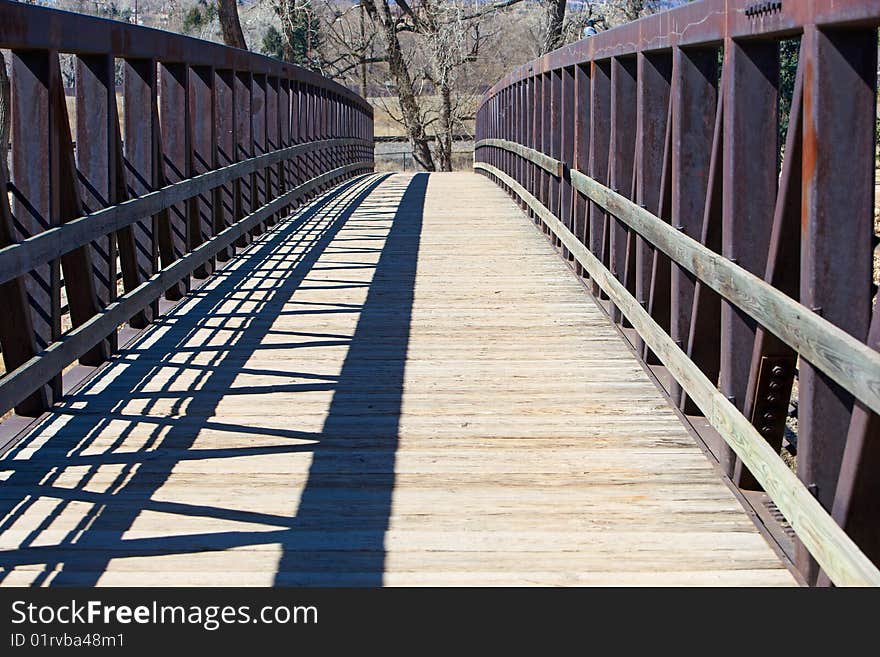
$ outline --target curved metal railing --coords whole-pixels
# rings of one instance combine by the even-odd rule
[[[880,584],[880,439],[880,312],[872,302],[878,25],[880,6],[864,0],[769,2],[703,0],[602,33],[561,49],[516,70],[488,91],[478,111],[475,168],[512,193],[586,280],[687,420],[741,491],[765,490],[797,534],[795,562],[807,583]],[[797,475],[779,457],[795,375],[798,382]]]
[[[365,100],[340,85],[307,70],[260,55],[149,28],[0,0],[0,48],[9,52],[11,75],[11,147],[0,171],[0,188],[9,194],[0,204],[0,339],[6,371],[0,378],[0,415],[14,407],[21,415],[36,415],[49,408],[62,392],[62,371],[77,359],[84,365],[100,365],[117,347],[121,325],[143,328],[159,314],[159,298],[175,300],[277,220],[318,193],[373,168],[372,110]],[[62,296],[69,307],[70,329],[62,330]],[[121,269],[122,290],[116,288]]]

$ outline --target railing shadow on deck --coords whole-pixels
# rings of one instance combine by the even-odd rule
[[[99,374],[0,462],[0,537],[40,501],[59,500],[30,534],[15,542],[16,548],[0,551],[0,582],[17,567],[43,567],[31,584],[97,585],[112,559],[139,556],[187,554],[253,546],[280,546],[281,554],[274,577],[275,585],[381,585],[384,571],[384,536],[389,523],[404,374],[427,174],[418,174],[402,186],[363,306],[341,304],[326,312],[356,312],[358,317],[354,335],[308,335],[308,341],[271,347],[348,346],[339,377],[296,374],[315,383],[269,386],[269,391],[333,391],[321,432],[299,431],[293,415],[285,428],[223,424],[210,419],[226,395],[263,393],[265,386],[231,388],[239,374],[293,377],[292,373],[250,368],[247,363],[272,331],[273,323],[359,206],[385,178],[347,185],[272,232],[259,246],[239,257],[245,261],[220,273],[218,283],[193,294],[186,313],[174,314],[121,355],[126,370],[108,382]],[[153,499],[177,465],[185,461],[290,453],[310,451],[313,457],[296,512],[291,516]],[[170,521],[167,536],[125,538],[142,511],[264,525],[262,531],[176,532]],[[216,449],[191,449],[201,430],[308,440],[291,446],[246,446]],[[77,501],[93,505],[61,541],[46,540],[41,533]],[[195,332],[231,333],[207,364],[190,363],[213,348],[192,349],[184,364],[177,364]],[[138,423],[156,427],[138,451],[116,452]],[[98,493],[90,484],[101,466],[118,466],[116,480]],[[124,427],[110,446],[89,450],[93,440],[113,422]],[[158,393],[140,391],[161,368],[178,368]],[[269,273],[256,286],[263,296],[257,309],[245,310],[250,286],[261,268]],[[83,466],[85,473],[73,488],[55,484],[69,466]],[[150,406],[177,397],[169,417],[150,416]],[[184,370],[200,372],[184,390],[169,390]],[[144,400],[141,415],[123,409],[132,399]],[[195,415],[180,417],[187,402],[200,408]],[[64,433],[44,441],[43,437],[60,424]],[[365,380],[374,379],[379,383],[365,390]]]

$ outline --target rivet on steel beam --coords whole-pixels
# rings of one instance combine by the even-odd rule
[[[773,428],[770,426],[766,426],[766,425],[761,428],[761,433],[765,435],[771,435],[773,432]]]
[[[772,368],[771,372],[773,376],[778,378],[783,376],[785,373],[785,367],[784,369],[781,365],[777,365]]]
[[[775,404],[779,401],[779,397],[777,395],[773,394],[768,394],[766,398],[767,402],[771,404]]]
[[[775,421],[776,419],[776,415],[771,412],[768,412],[764,413],[763,418],[766,422],[770,423]]]

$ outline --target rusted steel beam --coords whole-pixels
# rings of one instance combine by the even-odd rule
[[[54,123],[50,100],[50,61],[54,54],[47,51],[14,52],[12,56],[11,105],[11,133],[15,143],[11,155],[11,166],[13,233],[11,237],[15,241],[21,241],[42,232],[59,223],[57,208],[58,189],[46,183],[52,160],[50,131],[46,128]],[[35,267],[24,280],[35,349],[41,352],[60,336],[60,269],[58,260],[52,260]],[[32,408],[36,409],[59,398],[61,393],[60,375],[48,381],[47,389],[39,393],[40,401],[32,399]]]
[[[219,169],[235,163],[235,102],[234,89],[235,83],[233,71],[215,69],[214,76],[215,101],[214,106],[214,116],[216,164]],[[235,181],[230,181],[215,189],[213,198],[215,234],[219,234],[235,221]],[[234,251],[234,247],[218,250],[217,259],[222,262],[230,259]]]
[[[717,98],[718,72],[718,53],[716,48],[692,50],[676,48],[673,53],[672,120],[672,194],[671,201],[672,225],[687,236],[697,239],[701,237],[702,219],[706,203]],[[675,343],[685,349],[688,341],[695,289],[695,278],[673,262],[671,270],[670,335]],[[673,383],[670,397],[680,400],[681,392],[678,384]]]
[[[291,139],[294,144],[298,144],[306,140],[303,132],[302,115],[302,92],[299,84],[295,82],[291,88]],[[304,158],[299,156],[294,159],[292,172],[294,185],[304,180]],[[357,131],[357,126],[353,126],[353,130]]]
[[[152,59],[124,61],[123,91],[124,113],[123,138],[124,178],[128,196],[135,197],[149,193],[158,187],[158,123],[156,61]],[[130,227],[131,239],[120,242],[120,257],[125,291],[131,291],[152,276],[158,268],[157,216],[145,216]],[[131,325],[135,328],[143,328],[158,314],[158,304],[154,300],[149,307],[145,308],[131,319]]]
[[[159,66],[160,147],[161,159],[159,166],[160,182],[162,186],[177,183],[190,177],[189,164],[189,105],[188,101],[190,68],[184,64],[163,64]],[[189,225],[187,203],[183,202],[174,205],[158,214],[158,246],[161,265],[165,268],[184,255],[194,245],[194,239]],[[174,284],[165,293],[166,299],[175,300],[182,298],[188,288],[188,279]]]
[[[88,214],[116,204],[116,154],[115,141],[118,130],[115,83],[115,67],[113,58],[107,55],[86,55],[75,58],[76,162],[80,184],[79,189],[83,210]],[[105,307],[117,297],[117,248],[115,235],[109,232],[95,238],[91,242],[94,287],[100,307]],[[114,329],[106,338],[111,352],[117,349],[117,333]]]
[[[671,261],[663,252],[655,248],[651,265],[650,288],[648,304],[648,311],[653,320],[669,334],[671,329]],[[664,142],[657,215],[662,221],[671,224],[672,218],[672,186],[673,130],[672,123],[674,98],[670,88],[669,105],[667,110],[666,133]],[[658,358],[645,346],[643,358],[650,366],[659,364]],[[671,392],[671,383],[667,388],[667,392]]]
[[[38,353],[36,338],[24,277],[18,277],[0,284],[0,302],[5,311],[0,313],[0,346],[2,346],[4,363],[7,370],[14,370],[30,360]],[[16,412],[25,416],[33,416],[38,415],[50,406],[52,402],[50,386],[40,386],[35,392],[29,391],[13,402]],[[16,242],[17,238],[12,215],[5,195],[9,184],[5,178],[4,169],[0,166],[0,190],[5,194],[0,200],[0,248]]]
[[[288,80],[279,80],[278,95],[278,146],[272,149],[291,147],[290,104],[290,86]],[[278,193],[284,193],[292,187],[291,173],[291,160],[284,160],[276,166],[277,187]],[[282,212],[282,217],[289,212],[290,208],[285,208]],[[344,113],[339,120],[345,121]],[[340,160],[339,165],[347,163]],[[349,147],[340,147],[344,151]]]
[[[593,62],[590,77],[591,85],[590,132],[589,175],[595,179],[604,183],[608,183],[608,155],[610,147],[611,100],[611,69],[610,62]],[[602,258],[606,251],[606,228],[607,218],[603,210],[596,203],[589,202],[589,250],[607,265],[607,259]],[[596,283],[592,283],[592,291],[595,296],[602,292]]]
[[[200,175],[216,168],[216,159],[214,93],[214,71],[209,67],[192,67],[188,80],[188,108],[189,130],[188,177]],[[188,204],[189,250],[192,250],[209,239],[214,233],[214,218],[213,195],[209,193],[201,193],[191,199]],[[205,278],[213,272],[216,264],[212,258],[194,271],[194,278]]]
[[[660,198],[669,104],[672,63],[671,55],[662,54],[654,55],[642,53],[637,58],[637,112],[638,138],[636,164],[636,203],[661,217]],[[650,243],[641,236],[637,235],[635,261],[635,295],[642,307],[648,309],[651,289],[654,250]],[[643,353],[645,347],[640,339],[636,346],[637,353]],[[668,280],[668,266],[664,277]]]
[[[575,86],[574,97],[574,126],[573,135],[574,147],[572,165],[572,169],[588,170],[589,166],[591,112],[590,77],[590,68],[579,64],[575,69],[574,82]],[[589,243],[589,237],[588,208],[586,198],[573,189],[574,204],[572,209],[574,214],[572,228],[575,235],[585,245]],[[576,267],[579,275],[583,276],[585,272],[581,264],[577,262]]]
[[[611,62],[611,105],[608,185],[625,196],[632,198],[634,163],[636,146],[637,112],[637,86],[636,82],[637,60],[633,57],[613,58]],[[609,217],[609,238],[608,242],[609,256],[609,269],[626,285],[625,275],[627,268],[627,249],[629,230],[615,218]],[[612,319],[619,323],[622,319],[620,311],[612,306]],[[630,290],[635,292],[633,275]]]
[[[577,120],[574,104],[574,68],[568,68],[561,71],[560,136],[562,146],[558,157],[570,168],[573,162],[575,145],[574,126]],[[563,175],[561,179],[560,204],[560,216],[567,228],[572,229],[573,225],[572,209],[573,205],[573,192],[570,182],[570,178],[563,169]],[[563,254],[566,260],[573,260],[567,249],[563,246]],[[511,116],[511,121],[515,121],[515,116]]]
[[[63,224],[82,216],[83,208],[79,192],[78,175],[59,59],[57,53],[52,53],[50,61],[50,131],[51,155],[49,170],[49,182],[52,198],[52,213]],[[103,307],[98,298],[95,286],[91,245],[83,245],[64,254],[61,259],[61,267],[64,278],[64,287],[70,311],[71,322],[74,327],[80,326],[101,311]],[[101,340],[91,349],[80,357],[80,362],[86,365],[98,365],[106,360],[110,352],[110,346],[106,340]]]
[[[252,79],[249,71],[236,71],[234,89],[235,160],[239,162],[246,160],[254,156],[252,140],[252,119],[251,102]],[[254,202],[253,197],[255,185],[255,174],[251,173],[237,180],[235,195],[235,221],[237,222],[252,211]],[[246,247],[251,241],[251,234],[242,232],[235,244],[238,247]]]
[[[540,98],[538,102],[539,114],[541,121],[539,134],[540,138],[538,150],[547,154],[551,154],[552,134],[552,119],[550,110],[552,103],[552,85],[549,73],[538,76]],[[545,206],[549,205],[551,192],[550,175],[542,170],[538,170],[539,183],[538,190],[538,197]],[[549,230],[545,226],[545,232]]]
[[[880,443],[877,439],[880,434],[880,415],[871,411],[863,403],[856,401],[847,434],[832,509],[832,517],[847,533],[865,554],[876,563],[880,563],[880,533],[877,528],[880,521],[880,478],[877,474],[880,470]],[[880,309],[875,304],[867,345],[880,352]],[[819,576],[818,585],[826,585],[831,582],[826,572]]]
[[[860,340],[866,338],[871,301],[874,168],[874,128],[876,117],[877,30],[828,30],[808,27],[804,35],[804,117],[802,250],[801,255],[801,303]],[[798,474],[827,510],[832,506],[852,408],[852,398],[805,359],[800,366],[799,399]],[[816,581],[817,567],[804,548],[798,550],[797,563],[808,582]]]
[[[741,42],[730,38],[725,44],[726,98],[724,129],[724,180],[722,254],[748,271],[760,275],[765,271],[777,190],[779,78],[779,48],[776,42],[754,41]],[[751,357],[757,326],[747,314],[728,302],[723,302],[721,308],[721,363],[719,383],[721,390],[734,405],[744,412],[748,385]],[[735,455],[731,449],[724,447],[719,455],[720,466],[729,477],[734,475]]]
[[[271,76],[266,80],[266,114],[265,118],[266,124],[265,148],[267,153],[279,149],[279,142],[278,109],[279,97],[278,78]],[[267,195],[267,200],[277,196],[279,187],[276,167],[267,167],[265,171]],[[278,216],[274,215],[267,220],[267,225],[277,224]]]
[[[561,134],[562,110],[562,71],[558,69],[551,72],[545,82],[549,79],[550,87],[550,110],[549,114],[550,122],[549,130],[550,138],[548,154],[557,159],[561,158],[562,145]],[[548,179],[549,206],[556,217],[561,215],[561,195],[562,187],[560,178],[552,176]],[[561,243],[556,236],[550,236],[556,247],[561,248]]]
[[[697,278],[693,292],[693,302],[689,326],[686,353],[709,380],[718,381],[720,362],[719,333],[721,318],[721,299],[706,285]],[[726,188],[723,184],[722,165],[725,136],[724,130],[725,110],[725,95],[721,92],[718,97],[709,168],[700,239],[701,244],[714,252],[720,252],[722,245],[722,216],[723,192]],[[681,398],[675,400],[684,414],[699,415],[699,409],[684,392]],[[728,448],[723,444],[710,444],[710,448],[717,457]],[[727,74],[726,69],[722,79],[722,88]]]
[[[251,151],[254,156],[259,156],[267,152],[266,141],[266,75],[254,75],[252,79],[251,92]],[[266,170],[258,170],[254,175],[254,186],[252,190],[251,211],[255,211],[267,202],[267,189]],[[256,237],[264,232],[265,228],[264,223],[256,223],[251,234]]]

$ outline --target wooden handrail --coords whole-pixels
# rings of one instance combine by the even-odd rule
[[[131,225],[137,221],[165,210],[178,203],[185,202],[220,186],[265,168],[317,150],[355,145],[372,146],[367,140],[347,138],[312,141],[283,148],[192,177],[116,205],[102,209],[48,229],[22,241],[0,248],[0,284],[30,272],[38,266],[58,258],[103,236]]]

